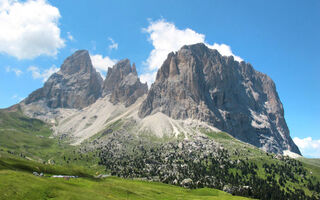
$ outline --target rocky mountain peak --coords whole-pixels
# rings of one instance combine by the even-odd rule
[[[133,63],[132,66],[132,73],[136,75],[138,75],[137,72],[135,63]]]
[[[36,102],[41,102],[50,108],[75,108],[80,109],[85,107],[95,102],[101,95],[101,90],[103,81],[99,73],[93,68],[90,57],[88,51],[84,50],[79,50],[72,55],[65,59],[64,63],[61,65],[60,70],[56,73],[52,74],[46,82],[43,87],[33,92],[25,99],[24,103],[28,104]]]
[[[66,74],[72,75],[76,73],[90,73],[93,68],[92,67],[91,60],[89,54],[87,50],[77,50],[73,55],[68,57],[61,66],[60,71],[61,73]]]
[[[119,102],[123,103],[127,106],[129,106],[135,102],[139,97],[147,93],[148,89],[147,84],[143,84],[141,83],[137,73],[135,64],[131,65],[129,59],[123,59],[117,63],[111,68],[108,69],[108,72],[103,86],[102,93],[103,96],[110,94],[110,101],[115,104]]]
[[[222,55],[216,50],[210,49],[204,44],[184,45],[177,53],[170,53],[157,73],[156,80],[149,90],[146,100],[142,104],[139,110],[139,117],[144,117],[153,114],[157,112],[161,112],[175,119],[184,119],[188,118],[197,119],[207,122],[221,130],[229,133],[240,140],[250,143],[267,151],[271,152],[280,153],[284,150],[288,150],[300,154],[299,150],[290,137],[288,128],[285,121],[283,107],[276,91],[274,82],[265,74],[255,71],[249,63],[235,61],[232,56],[227,57]]]

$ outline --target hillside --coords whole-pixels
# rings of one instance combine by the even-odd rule
[[[50,198],[59,199],[110,199],[121,200],[130,199],[134,200],[153,199],[166,199],[170,200],[183,199],[204,199],[213,200],[217,199],[226,200],[244,200],[248,198],[233,196],[227,193],[214,189],[205,188],[192,190],[170,185],[159,183],[155,183],[143,181],[117,178],[118,177],[111,177],[100,179],[93,178],[87,174],[88,178],[84,178],[86,173],[78,169],[67,167],[44,165],[31,161],[21,159],[4,152],[0,152],[0,199],[28,199],[32,200],[37,199],[46,199]],[[52,174],[62,174],[77,175],[82,178],[72,178],[68,180],[60,178],[51,178]],[[32,174],[33,171],[44,172],[45,177],[39,177]]]
[[[80,198],[76,188],[86,189],[86,194],[89,199],[92,192],[111,185],[126,189],[134,194],[138,193],[147,199],[149,194],[153,194],[153,186],[159,187],[159,199],[174,197],[179,194],[192,198],[199,199],[196,195],[209,194],[217,194],[216,190],[206,189],[199,189],[187,190],[179,187],[147,182],[135,181],[129,181],[133,178],[158,182],[158,181],[191,188],[201,188],[205,187],[216,188],[235,194],[254,197],[254,191],[263,194],[274,194],[278,190],[289,192],[293,195],[301,195],[302,200],[309,196],[316,195],[319,186],[320,176],[320,167],[316,164],[316,160],[304,159],[300,162],[286,157],[268,154],[253,146],[242,142],[223,132],[213,132],[209,129],[202,128],[198,130],[203,134],[203,138],[195,140],[201,143],[201,149],[195,151],[192,146],[196,148],[199,144],[186,141],[179,139],[180,143],[175,143],[173,138],[149,140],[147,134],[141,143],[141,137],[135,138],[123,133],[124,129],[128,130],[128,125],[126,121],[116,121],[105,130],[113,129],[111,134],[97,135],[87,140],[81,146],[71,146],[63,141],[49,136],[51,132],[47,124],[35,119],[31,119],[23,115],[17,107],[10,110],[0,111],[2,124],[0,124],[2,141],[0,151],[0,165],[2,177],[0,183],[8,188],[7,184],[16,186],[22,192],[30,193],[33,195],[46,195],[45,191],[60,188],[51,195],[65,196],[67,190],[75,198]],[[31,175],[32,171],[43,172],[47,174],[57,174],[78,175],[82,177],[92,177],[97,174],[109,174],[126,178],[127,179],[109,178],[98,182],[93,179],[78,179],[67,182],[60,180],[44,179]],[[202,185],[195,184],[195,178],[199,178],[212,175],[223,184],[216,184],[209,179]],[[33,188],[25,186],[15,179],[31,181],[38,192],[32,193]],[[156,168],[161,165],[165,167],[152,176],[154,172],[145,170],[153,166]],[[123,193],[109,194],[120,189],[108,189],[100,195],[123,195]],[[281,199],[274,196],[256,196],[256,198],[269,199]],[[97,141],[104,141],[104,147],[109,145],[110,149],[100,148]],[[135,192],[131,190],[135,184],[139,184],[140,192]],[[181,169],[184,174],[177,179],[174,174]],[[169,191],[166,187],[172,187],[172,193],[162,195],[161,191]],[[46,187],[36,184],[40,180],[51,185]],[[188,177],[193,178],[192,182],[181,182]],[[183,168],[169,168],[176,164],[183,166]],[[167,180],[163,179],[168,172],[172,173]],[[5,131],[9,125],[13,127],[14,122],[14,128],[10,131]],[[194,163],[194,158],[200,158],[198,164]],[[210,150],[213,154],[202,154]],[[171,164],[167,163],[166,158],[171,159]],[[199,175],[192,177],[195,171]],[[171,146],[164,146],[164,141]],[[191,150],[192,154],[184,154]],[[25,125],[25,121],[32,122]],[[260,185],[260,189],[253,186]],[[267,192],[262,192],[265,190],[274,190]],[[233,196],[226,196],[227,200]],[[157,153],[162,152],[164,157]],[[14,197],[19,198],[20,193]],[[70,182],[74,185],[70,188]],[[158,174],[162,176],[154,177]],[[257,185],[255,181],[260,181]]]

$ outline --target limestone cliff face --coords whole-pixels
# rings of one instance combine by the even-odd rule
[[[282,104],[278,96],[274,82],[266,75],[254,70],[252,66],[248,63],[234,61],[232,56],[229,57],[221,56],[218,51],[208,48],[203,44],[194,44],[196,45],[183,46],[177,53],[170,53],[157,74],[156,80],[149,91],[146,99],[142,104],[139,111],[139,116],[143,118],[148,115],[161,112],[175,119],[181,119],[192,118],[207,122],[216,127],[231,134],[242,141],[250,143],[267,151],[271,152],[280,153],[284,150],[288,150],[300,154],[299,150],[290,137],[288,128],[284,118],[284,112]]]
[[[134,63],[131,67],[129,59],[125,59],[120,61],[115,65],[111,68],[108,69],[108,72],[103,86],[102,93],[103,96],[110,94],[110,101],[115,104],[119,102],[124,104],[126,107],[132,104],[140,97],[147,93],[148,89],[147,84],[142,84],[139,79],[137,73],[136,68]]]
[[[91,104],[95,102],[101,95],[101,90],[103,81],[99,73],[93,68],[90,57],[88,51],[84,50],[79,50],[65,60],[61,66],[59,71],[51,76],[46,82],[43,87],[33,92],[24,100],[25,104],[28,104],[39,101],[44,101],[49,108],[75,108],[80,109],[86,107]]]

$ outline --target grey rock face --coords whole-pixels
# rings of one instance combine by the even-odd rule
[[[157,74],[156,80],[149,91],[147,98],[142,104],[139,111],[139,116],[143,117],[157,112],[161,112],[175,119],[179,119],[192,118],[207,122],[243,141],[252,144],[269,152],[282,153],[283,150],[288,150],[300,154],[299,150],[290,137],[288,128],[285,121],[283,107],[278,96],[274,82],[266,75],[254,70],[252,66],[248,63],[234,61],[232,56],[229,57],[221,56],[218,51],[208,48],[203,44],[194,44],[196,45],[185,46],[175,53],[170,53]]]
[[[99,73],[93,68],[90,57],[88,51],[84,50],[79,50],[65,60],[58,72],[53,74],[46,82],[43,87],[33,92],[23,101],[27,104],[41,100],[45,102],[49,108],[75,108],[80,109],[85,107],[95,102],[101,95],[101,90],[103,81]]]
[[[147,93],[148,89],[147,84],[142,84],[139,79],[137,73],[136,68],[134,63],[131,67],[129,59],[125,59],[120,61],[115,65],[111,68],[108,69],[108,72],[103,86],[102,93],[103,96],[111,94],[110,101],[115,104],[119,102],[124,103],[125,106],[129,106],[135,102],[138,98]]]

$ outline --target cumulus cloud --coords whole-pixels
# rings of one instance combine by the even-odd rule
[[[235,58],[233,59],[240,62],[244,60],[238,56],[234,55],[232,52],[231,47],[225,44],[220,44],[214,43],[213,45],[207,44],[206,44],[209,48],[218,50],[221,55],[226,56],[232,56]]]
[[[96,69],[101,74],[103,78],[105,77],[105,73],[108,71],[108,67],[112,67],[117,61],[116,59],[112,59],[109,57],[108,56],[104,57],[102,55],[98,54],[94,55],[90,55],[91,60],[93,65]]]
[[[118,48],[118,43],[117,43],[110,37],[107,39],[112,43],[108,46],[109,48],[109,50],[115,49],[116,51]]]
[[[293,140],[295,143],[299,148],[302,154],[307,157],[320,158],[320,140],[315,140],[311,138],[313,137],[308,137],[300,139],[301,138],[295,137],[294,136]]]
[[[152,71],[154,72],[144,73],[139,76],[141,82],[143,83],[147,83],[149,88],[151,87],[151,85],[154,81],[156,77],[157,71]]]
[[[206,44],[210,48],[217,49],[222,55],[227,56],[234,56],[235,60],[242,61],[242,60],[239,56],[235,56],[232,52],[230,46],[223,44],[219,44],[215,43],[211,45],[205,41],[205,35],[197,32],[189,28],[183,29],[179,29],[173,24],[162,19],[157,21],[151,21],[148,27],[142,30],[149,35],[148,39],[152,44],[154,48],[151,52],[145,63],[148,67],[145,74],[140,75],[143,77],[146,77],[148,81],[149,87],[154,80],[151,77],[155,78],[155,75],[151,76],[157,69],[159,69],[169,53],[173,51],[177,51],[184,45],[188,45],[198,43],[202,43]]]
[[[7,66],[6,68],[6,72],[14,72],[16,75],[17,76],[19,77],[23,72],[19,69],[10,67],[11,66]]]
[[[42,79],[43,82],[45,82],[52,74],[57,72],[60,69],[58,68],[54,65],[53,65],[48,69],[42,70],[41,71],[39,67],[34,66],[30,66],[28,69],[28,71],[29,71],[32,73],[32,77],[35,79]]]
[[[41,55],[55,56],[58,52],[59,49],[65,46],[64,41],[60,36],[60,29],[58,26],[58,21],[60,17],[59,10],[55,7],[46,2],[46,0],[29,0],[25,1],[9,0],[0,0],[0,25],[1,29],[0,34],[0,53],[4,53],[15,57],[19,59],[31,59]]]

